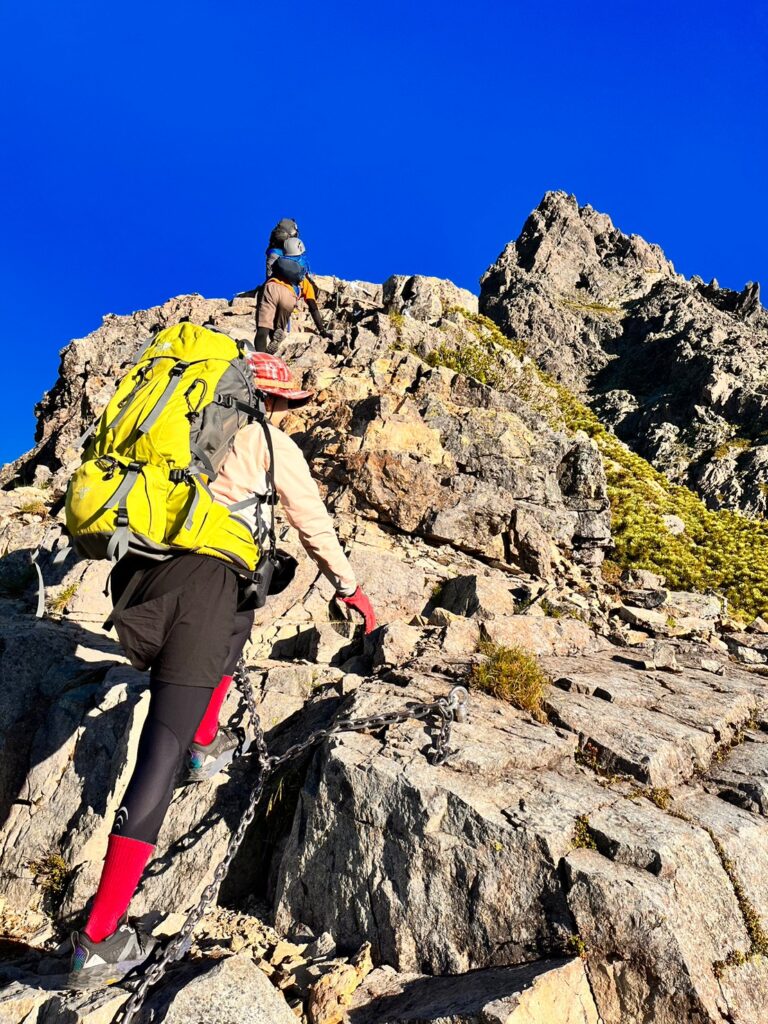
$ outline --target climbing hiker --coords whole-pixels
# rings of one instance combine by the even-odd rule
[[[233,448],[210,487],[216,500],[229,507],[248,500],[255,492],[264,498],[239,513],[246,517],[262,548],[266,547],[269,530],[265,515],[272,489],[281,503],[288,521],[298,532],[303,547],[335,589],[337,602],[362,615],[366,634],[376,626],[375,614],[368,598],[358,587],[352,568],[338,541],[332,521],[321,499],[305,458],[295,442],[278,427],[286,412],[307,403],[313,392],[302,390],[292,381],[288,367],[281,358],[265,353],[255,353],[250,358],[256,388],[266,396],[274,461],[271,457],[265,432],[257,422],[246,427],[236,434]],[[238,738],[226,728],[217,729],[218,714],[232,680],[233,672],[252,627],[254,610],[239,610],[224,672],[194,738],[187,777],[190,782],[210,777],[237,748]]]
[[[154,848],[173,793],[177,773],[186,756],[186,776],[191,782],[206,778],[233,757],[238,743],[233,733],[219,726],[219,714],[254,616],[246,602],[252,586],[233,566],[248,561],[246,538],[270,532],[263,509],[279,499],[304,548],[334,587],[339,604],[362,614],[366,633],[377,624],[371,603],[359,586],[300,450],[277,424],[287,409],[307,403],[312,393],[296,386],[284,361],[268,354],[251,354],[248,361],[226,335],[190,324],[180,324],[158,334],[123,383],[99,422],[81,467],[72,478],[67,498],[67,524],[81,551],[93,554],[108,540],[107,553],[118,551],[128,535],[136,544],[117,561],[111,576],[114,626],[132,665],[150,673],[150,703],[138,745],[136,765],[112,826],[100,881],[83,931],[73,933],[70,986],[81,988],[114,980],[147,958],[155,941],[127,922],[127,909]],[[175,423],[177,432],[186,431],[186,452],[193,452],[192,470],[173,469],[163,495],[194,484],[192,505],[180,508],[178,532],[171,537],[174,553],[195,529],[198,505],[205,508],[205,534],[198,535],[196,548],[156,560],[164,546],[135,533],[158,463],[139,462],[142,429],[153,445],[167,444]],[[249,394],[263,398],[265,416],[239,426],[216,475],[201,434],[191,441],[189,421],[201,411],[194,396],[211,392],[203,376],[218,359],[233,374],[246,372]],[[252,406],[228,393],[219,403],[223,414],[238,415]],[[104,499],[87,493],[103,485],[110,494],[105,505],[89,516],[85,503]],[[206,461],[212,470],[209,484],[202,489],[194,478]],[[219,368],[218,389],[234,385]],[[215,441],[221,447],[222,419]],[[218,403],[209,399],[206,414]]]
[[[289,328],[290,318],[300,299],[305,301],[318,334],[325,339],[330,337],[318,310],[316,285],[308,275],[305,249],[300,239],[291,237],[285,243],[284,253],[274,260],[269,278],[257,292],[256,334],[255,345],[257,351],[264,352],[280,341],[285,330]]]
[[[290,218],[282,218],[272,230],[265,254],[266,259],[265,280],[271,276],[273,265],[277,258],[283,255],[285,242],[289,239],[299,237],[299,230],[296,221]]]

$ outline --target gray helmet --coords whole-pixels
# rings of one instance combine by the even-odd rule
[[[288,257],[298,257],[304,254],[306,250],[303,242],[297,237],[291,237],[286,239],[283,246],[284,255]]]

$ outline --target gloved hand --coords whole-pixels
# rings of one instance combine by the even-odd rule
[[[307,305],[314,324],[316,333],[322,338],[326,339],[329,337],[328,330],[325,325],[320,314],[319,309],[315,300],[308,300]]]
[[[352,595],[345,597],[338,594],[335,596],[337,601],[358,612],[364,617],[364,630],[366,634],[372,632],[376,627],[376,618],[374,610],[368,597],[359,586]]]
[[[255,350],[258,352],[267,352],[271,339],[270,331],[265,327],[258,327],[255,338]]]

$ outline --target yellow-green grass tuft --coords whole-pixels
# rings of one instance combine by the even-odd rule
[[[537,721],[547,721],[542,705],[545,688],[549,683],[550,679],[535,657],[521,648],[502,646],[483,640],[479,646],[485,660],[473,666],[470,681],[471,685],[495,697],[506,701],[516,708],[526,711]]]

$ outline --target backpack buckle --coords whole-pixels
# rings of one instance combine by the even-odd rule
[[[124,508],[118,508],[116,515],[116,527],[120,528],[129,527],[129,518],[127,512]]]
[[[228,394],[224,395],[217,394],[215,398],[215,402],[220,405],[226,408],[234,408],[234,396]]]

